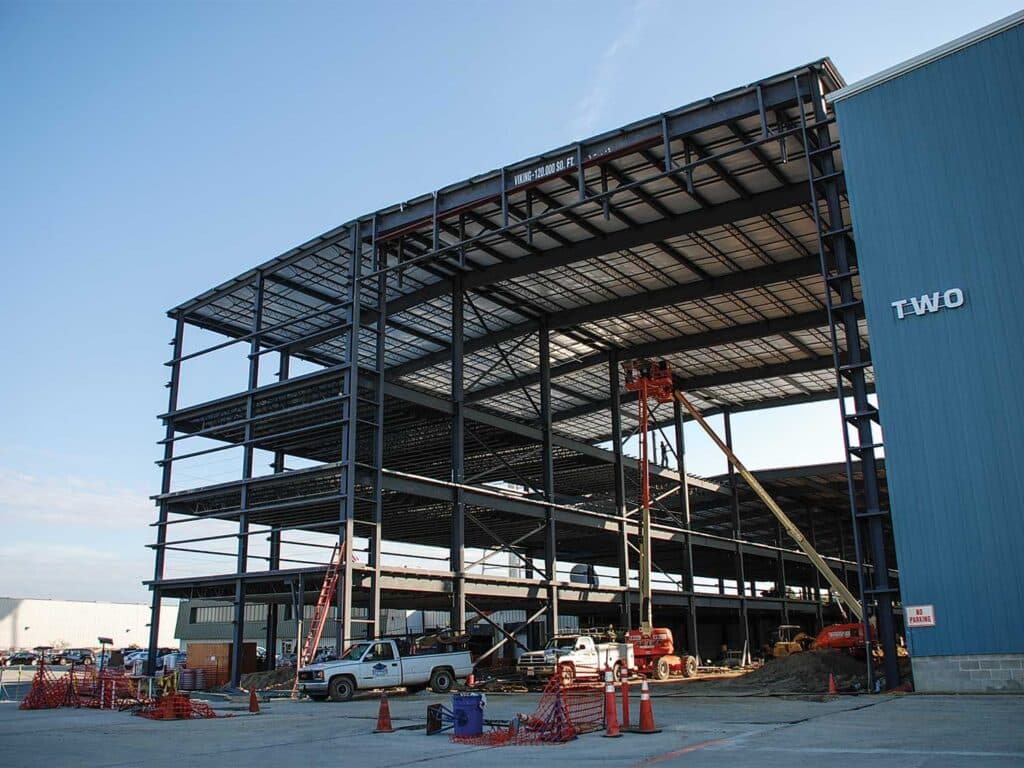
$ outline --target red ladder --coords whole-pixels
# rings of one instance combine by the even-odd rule
[[[298,671],[311,663],[316,655],[327,616],[338,581],[342,556],[344,552],[344,545],[335,544],[312,619],[307,634],[296,661],[296,675],[292,693],[297,694],[299,678]],[[298,619],[301,621],[301,598]]]

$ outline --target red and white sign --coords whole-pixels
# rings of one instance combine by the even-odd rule
[[[906,628],[928,627],[932,627],[936,626],[935,611],[933,605],[923,605],[919,606],[905,606]]]

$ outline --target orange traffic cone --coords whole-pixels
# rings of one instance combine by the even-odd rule
[[[828,680],[828,693],[831,695],[837,695],[838,691],[836,681],[833,673],[830,672]]]
[[[383,692],[381,696],[378,719],[374,733],[390,733],[394,731],[391,720],[389,705],[386,692]]]
[[[259,704],[257,699],[257,695],[255,687],[249,689],[250,696],[249,699],[249,706],[248,710],[250,714],[251,713],[255,714],[260,712]]]
[[[638,729],[633,732],[644,734],[652,734],[662,732],[655,726],[647,679],[642,682],[640,705],[639,725]]]
[[[612,673],[610,669],[606,669],[605,673],[605,718],[606,730],[603,736],[616,738],[622,736],[618,722],[614,685],[612,681]]]
[[[470,673],[466,679],[466,686],[472,688],[475,684],[475,677],[473,673]]]

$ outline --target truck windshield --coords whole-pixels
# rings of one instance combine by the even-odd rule
[[[556,637],[549,640],[545,647],[546,649],[567,650],[572,650],[575,648],[577,639],[576,637]]]
[[[368,643],[358,643],[349,647],[339,658],[339,660],[359,660],[365,651],[372,644]]]

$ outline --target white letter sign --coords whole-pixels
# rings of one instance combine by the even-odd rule
[[[953,309],[961,307],[965,304],[965,298],[963,290],[959,288],[951,288],[943,291],[937,291],[891,302],[891,307],[895,310],[896,318],[902,320],[911,316],[920,316],[935,313],[943,309]]]

